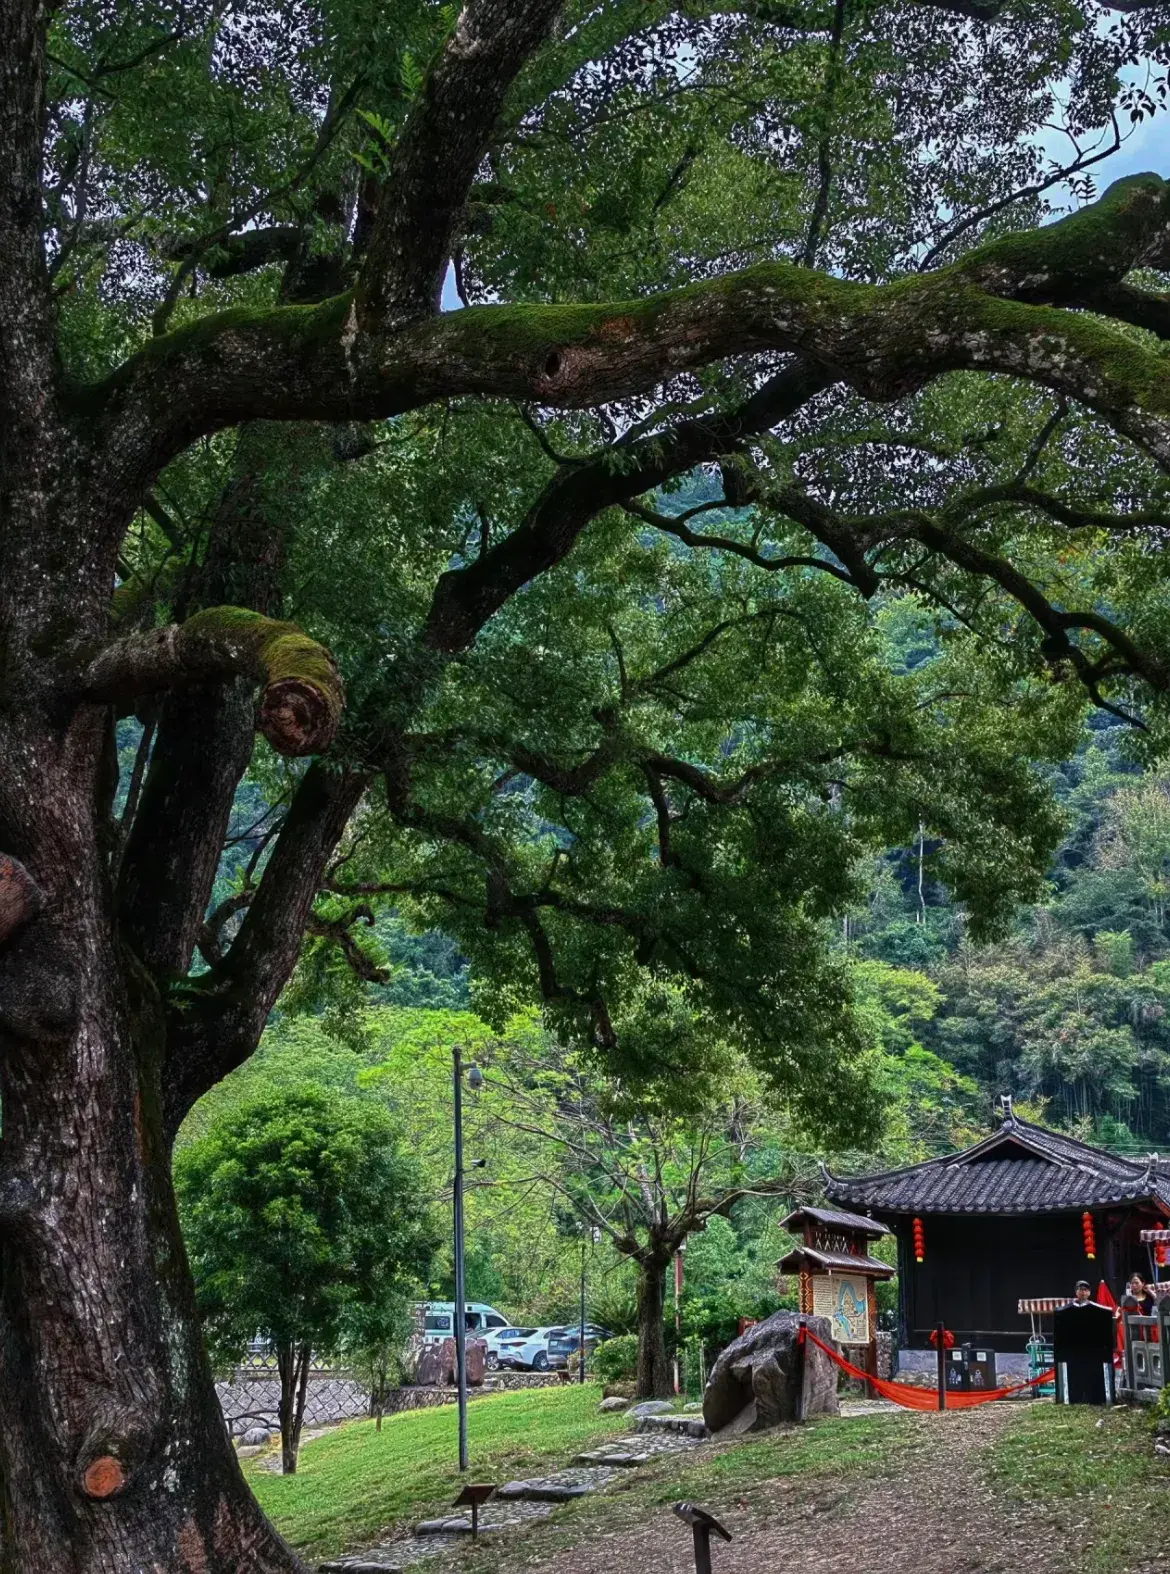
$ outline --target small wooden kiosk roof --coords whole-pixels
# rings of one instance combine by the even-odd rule
[[[875,1239],[890,1233],[887,1227],[873,1218],[846,1211],[810,1206],[801,1206],[782,1221],[782,1227],[794,1233],[806,1225],[845,1232],[856,1232]]]
[[[778,1265],[784,1272],[795,1272],[805,1268],[824,1273],[852,1273],[874,1278],[888,1279],[895,1276],[896,1268],[869,1256],[823,1250],[814,1246],[799,1246],[781,1258]]]

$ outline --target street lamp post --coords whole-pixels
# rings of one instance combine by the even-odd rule
[[[587,1229],[582,1235],[581,1256],[580,1291],[579,1359],[579,1383],[584,1384],[586,1380],[586,1356],[585,1333],[586,1301],[586,1245],[588,1237]]]
[[[586,1245],[595,1246],[601,1238],[601,1232],[595,1227],[584,1227],[582,1237],[580,1285],[579,1365],[579,1383],[583,1384],[586,1380],[586,1338],[585,1333],[586,1311]]]
[[[464,1177],[462,1117],[462,1085],[463,1079],[462,1046],[456,1043],[452,1046],[453,1066],[455,1171],[453,1189],[455,1333],[458,1428],[459,1471],[466,1471],[469,1466],[467,1424],[466,1318],[463,1187]],[[469,1085],[476,1091],[483,1083],[483,1074],[474,1062],[468,1072]]]

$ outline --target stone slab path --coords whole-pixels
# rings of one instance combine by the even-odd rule
[[[504,1483],[479,1513],[479,1534],[498,1534],[550,1516],[558,1505],[597,1492],[635,1468],[665,1454],[674,1454],[701,1446],[698,1437],[660,1428],[643,1431],[644,1417],[637,1432],[624,1442],[613,1442],[578,1456],[575,1465],[541,1477]],[[391,1574],[467,1541],[472,1529],[469,1516],[453,1515],[417,1524],[413,1532],[356,1553],[344,1555],[319,1564],[319,1574]]]

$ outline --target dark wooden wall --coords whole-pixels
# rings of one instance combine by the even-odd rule
[[[1101,1276],[1111,1283],[1120,1253],[1107,1252],[1110,1243],[1100,1219],[1097,1225],[1097,1260],[1086,1259],[1079,1213],[1024,1216],[928,1215],[923,1217],[926,1233],[925,1261],[919,1264],[914,1261],[910,1219],[893,1220],[898,1238],[903,1342],[907,1348],[929,1348],[929,1335],[940,1319],[962,1341],[987,1344],[1000,1351],[1023,1350],[1030,1331],[1029,1319],[1019,1316],[1016,1305],[1021,1297],[1072,1296],[1077,1278],[1086,1278],[1095,1286]]]

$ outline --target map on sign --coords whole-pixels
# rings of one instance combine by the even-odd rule
[[[868,1308],[868,1282],[864,1276],[844,1274],[840,1275],[817,1275],[812,1280],[814,1314],[829,1318],[833,1338],[840,1344],[867,1344],[870,1339]]]

